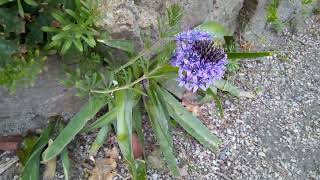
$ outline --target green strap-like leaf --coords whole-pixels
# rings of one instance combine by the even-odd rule
[[[119,146],[123,155],[127,162],[129,166],[129,169],[132,175],[134,180],[137,180],[137,174],[134,157],[133,155],[132,140],[132,111],[134,104],[132,93],[129,93],[131,92],[127,90],[123,90],[121,91],[117,91],[115,94],[116,105],[117,111],[117,137]]]
[[[256,58],[263,57],[272,56],[272,53],[270,52],[247,52],[249,53],[245,52],[244,53],[238,52],[228,52],[226,53],[229,60],[230,59],[243,59]]]
[[[69,180],[70,178],[70,162],[68,154],[68,150],[66,146],[61,153],[61,158],[64,174],[64,178],[65,180]]]
[[[50,122],[47,128],[43,130],[43,131],[40,137],[37,142],[34,146],[33,151],[26,164],[23,170],[22,176],[21,179],[24,180],[35,180],[39,179],[39,174],[40,160],[40,156],[43,149],[47,144],[51,133],[54,128],[55,124],[54,122]]]
[[[109,130],[109,128],[110,130],[109,125],[105,125],[107,126],[102,127],[99,132],[95,140],[92,144],[90,150],[90,154],[94,156],[96,156],[97,153],[101,147],[102,147],[105,142],[107,137],[108,137]]]
[[[68,124],[54,141],[51,146],[47,148],[43,154],[43,161],[47,161],[58,155],[66,146],[66,145],[72,141],[72,140],[81,129],[85,126],[86,122],[94,116],[106,103],[105,99],[99,98],[91,98],[87,104],[83,107],[81,109],[70,121]]]
[[[88,126],[84,128],[84,129],[80,131],[81,133],[85,132],[89,132],[95,129],[101,128],[106,125],[107,125],[115,120],[117,116],[117,110],[118,109],[114,108],[110,110],[105,114],[97,120]]]
[[[154,132],[155,134],[161,150],[163,154],[168,166],[170,170],[174,176],[180,176],[180,173],[178,168],[177,165],[176,159],[173,153],[172,140],[171,134],[169,134],[170,132],[163,126],[163,122],[168,123],[168,120],[164,110],[165,107],[163,107],[158,98],[162,94],[158,94],[152,84],[151,83],[148,89],[147,90],[149,99],[144,99],[144,103]]]
[[[134,52],[134,46],[132,42],[133,41],[125,40],[97,40],[97,41],[102,43],[110,47],[122,50],[127,52],[132,53]]]
[[[212,134],[200,120],[194,116],[183,107],[177,99],[168,92],[165,90],[163,90],[161,88],[161,92],[164,98],[168,105],[168,109],[171,116],[174,119],[191,135],[195,138],[202,144],[206,147],[214,151],[216,151],[218,148],[221,142],[216,136]]]

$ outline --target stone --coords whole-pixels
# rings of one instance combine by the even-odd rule
[[[71,118],[80,108],[84,104],[85,100],[74,96],[76,90],[66,88],[62,85],[60,85],[57,79],[62,75],[63,69],[62,65],[57,57],[52,57],[48,59],[47,64],[48,71],[41,74],[33,87],[27,88],[18,88],[15,94],[10,95],[5,89],[0,89],[0,135],[3,135],[15,133],[22,133],[30,129],[43,128],[47,123],[47,117],[55,115],[60,115],[66,119]]]
[[[180,5],[183,9],[182,27],[184,30],[192,28],[206,21],[215,21],[223,24],[232,31],[235,29],[237,17],[242,6],[244,0],[203,0],[200,2],[197,0],[134,0],[102,0],[100,3],[100,11],[102,15],[101,20],[97,24],[110,33],[113,38],[126,39],[133,40],[137,46],[136,48],[140,49],[143,45],[140,35],[141,33],[150,28],[153,34],[157,34],[157,18],[164,14],[167,7],[175,3]]]

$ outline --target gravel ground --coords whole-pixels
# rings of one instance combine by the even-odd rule
[[[182,130],[175,131],[175,144],[180,164],[185,175],[183,179],[263,179],[320,179],[320,69],[320,23],[319,18],[313,17],[306,20],[304,30],[293,34],[286,31],[274,41],[280,44],[265,45],[265,49],[277,48],[278,53],[271,58],[258,61],[243,63],[243,67],[235,78],[235,83],[247,90],[260,90],[259,96],[254,99],[229,99],[224,101],[225,115],[223,119],[217,117],[213,108],[209,106],[203,109],[204,121],[209,128],[224,141],[219,153],[214,154],[204,148],[191,138],[187,136]],[[150,170],[150,179],[172,179],[169,175]]]
[[[245,61],[239,73],[233,78],[238,86],[246,90],[256,90],[260,92],[256,99],[235,99],[231,97],[224,98],[225,118],[217,118],[215,108],[211,105],[203,106],[201,117],[208,128],[222,139],[223,143],[218,153],[213,153],[203,147],[195,140],[178,127],[174,131],[174,145],[178,159],[179,166],[184,179],[192,180],[233,179],[320,179],[320,70],[320,22],[315,16],[306,20],[304,30],[293,34],[286,31],[270,44],[264,44],[264,50],[277,48],[278,53],[271,58],[254,61]],[[88,159],[88,150],[96,134],[78,137],[71,145],[73,159],[81,160]],[[148,169],[149,179],[174,179],[167,171],[163,171]],[[89,173],[79,165],[91,163],[77,162],[77,166],[73,168],[73,179],[81,179]],[[123,179],[128,176],[127,169],[119,156],[117,173],[121,175],[114,179]],[[145,122],[146,142],[155,143],[154,138],[150,132],[150,124]],[[113,136],[104,150],[110,149],[115,144]],[[57,179],[63,179],[62,170],[58,165]],[[148,146],[146,151],[148,155],[155,146]],[[99,157],[105,156],[103,150],[99,152]]]

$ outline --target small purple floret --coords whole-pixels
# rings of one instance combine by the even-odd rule
[[[186,31],[181,33],[176,36],[176,43],[177,47],[173,56],[171,62],[173,66],[179,67],[179,78],[177,79],[179,82],[179,86],[185,87],[190,91],[196,92],[199,88],[205,90],[209,88],[216,80],[222,79],[225,72],[227,62],[227,56],[222,48],[215,46],[212,36],[208,33],[200,31],[192,30],[190,31]]]

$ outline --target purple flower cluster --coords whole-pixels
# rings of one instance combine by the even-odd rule
[[[176,36],[176,41],[177,47],[173,56],[171,62],[173,66],[179,67],[179,86],[184,86],[190,91],[196,92],[200,88],[204,90],[208,89],[208,87],[214,83],[214,81],[222,78],[225,72],[227,61],[227,56],[222,48],[216,47],[214,43],[213,38],[210,34],[200,31],[193,30],[187,31],[181,33]]]

